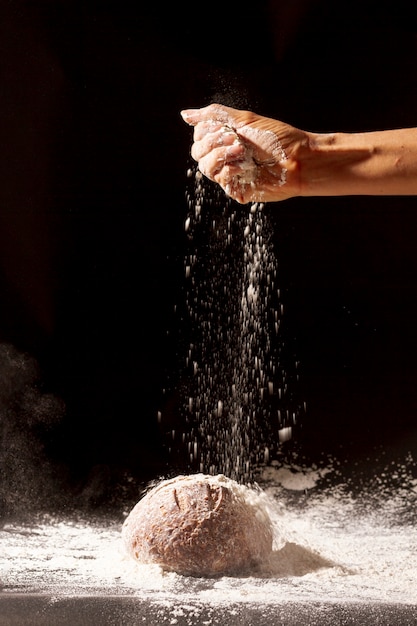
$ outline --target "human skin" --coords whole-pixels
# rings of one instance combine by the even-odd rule
[[[239,110],[217,104],[213,104],[200,109],[189,109],[181,112],[184,121],[195,128],[191,154],[203,174],[220,185],[230,197],[242,204],[250,202],[275,202],[298,196],[385,195],[417,195],[417,128],[408,128],[356,133],[317,133],[301,130],[281,121],[259,115],[251,111]]]

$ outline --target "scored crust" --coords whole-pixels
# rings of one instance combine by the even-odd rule
[[[129,554],[142,563],[153,563],[185,575],[212,576],[244,572],[268,558],[272,552],[273,534],[272,525],[266,509],[257,501],[256,492],[221,475],[213,476],[199,474],[188,476],[181,476],[162,482],[147,493],[134,507],[123,524],[122,538]]]

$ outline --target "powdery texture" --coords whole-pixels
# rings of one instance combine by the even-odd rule
[[[203,578],[185,576],[164,570],[156,564],[142,564],[127,554],[122,543],[120,519],[74,517],[59,519],[50,516],[31,520],[29,524],[8,520],[0,529],[0,569],[3,596],[14,594],[16,605],[32,594],[50,598],[50,610],[36,620],[36,624],[57,624],[54,604],[77,598],[117,598],[135,603],[135,617],[129,620],[123,607],[113,624],[139,624],[140,605],[161,607],[161,615],[146,624],[172,624],[178,616],[178,624],[273,624],[272,615],[276,615],[276,624],[282,623],[282,607],[295,612],[292,624],[305,622],[296,618],[301,605],[311,612],[311,619],[305,619],[306,624],[330,624],[329,611],[339,611],[340,606],[368,607],[376,612],[368,619],[362,619],[362,614],[347,620],[338,612],[334,614],[334,624],[417,624],[416,619],[387,621],[378,619],[386,604],[417,607],[417,464],[412,455],[392,461],[383,453],[372,454],[367,462],[373,473],[362,473],[363,468],[336,459],[311,467],[298,458],[298,469],[292,466],[296,490],[284,487],[280,467],[270,468],[258,480],[263,492],[255,491],[255,502],[261,498],[269,513],[275,532],[273,554],[266,566],[247,575]],[[301,491],[306,476],[317,476],[313,486]],[[222,609],[231,611],[230,620],[218,618]],[[252,608],[261,612],[255,617],[247,617]],[[94,623],[104,624],[101,612]],[[9,624],[6,620],[0,612],[0,624]],[[315,614],[320,609],[323,619]],[[270,619],[263,620],[263,611]]]
[[[186,575],[211,576],[246,572],[272,555],[273,529],[268,513],[256,499],[256,492],[222,475],[212,476],[198,474],[190,476],[181,476],[163,482],[146,494],[131,511],[122,528],[122,538],[129,554],[140,563],[155,563],[165,569]]]
[[[225,193],[230,196],[234,196],[236,188],[240,188],[242,194],[247,187],[257,188],[260,166],[269,170],[277,179],[276,185],[280,187],[286,183],[287,171],[285,166],[287,159],[286,153],[276,135],[271,131],[259,131],[258,129],[247,127],[237,130],[225,126],[225,132],[234,132],[236,137],[234,142],[244,146],[244,158],[240,159],[233,164],[239,166],[239,174],[235,175],[231,180],[222,184]],[[253,146],[255,145],[262,145],[264,151],[270,154],[270,161],[259,163],[255,160]],[[274,169],[279,162],[281,168],[278,176]]]

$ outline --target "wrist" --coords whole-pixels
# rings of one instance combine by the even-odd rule
[[[361,193],[361,186],[364,181],[363,176],[368,170],[371,162],[377,151],[369,136],[365,141],[362,133],[355,134],[339,133],[307,133],[308,140],[306,145],[306,149],[301,155],[300,164],[301,195],[305,196],[348,195],[352,194],[352,188],[356,189],[355,193]]]

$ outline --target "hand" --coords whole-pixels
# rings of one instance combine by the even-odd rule
[[[204,108],[185,110],[181,112],[183,120],[194,127],[194,143],[191,149],[191,156],[197,161],[200,171],[208,178],[218,183],[227,195],[240,203],[276,201],[300,195],[300,170],[297,155],[300,148],[308,143],[308,134],[282,122],[247,111],[238,110],[217,104],[212,104]]]

